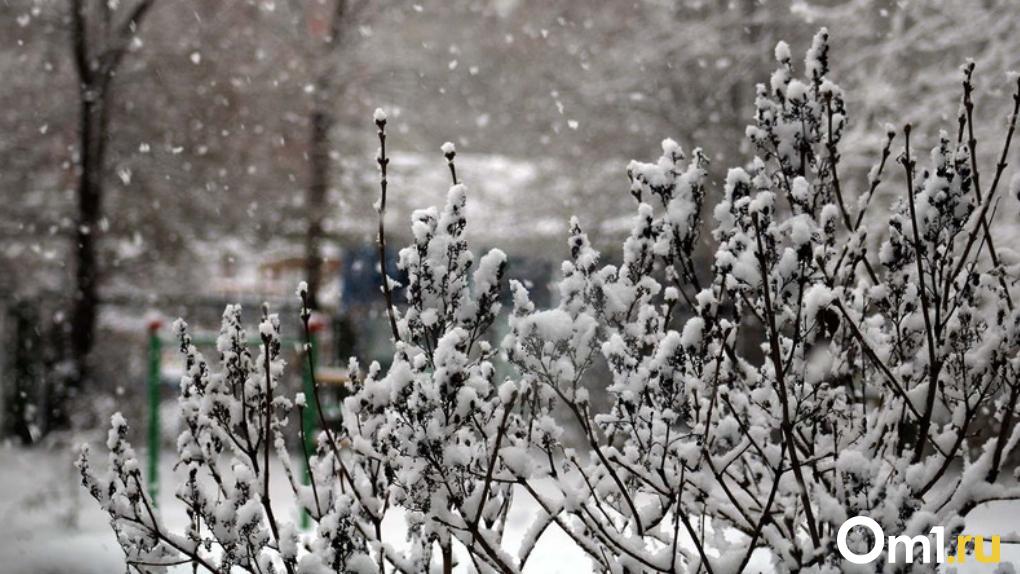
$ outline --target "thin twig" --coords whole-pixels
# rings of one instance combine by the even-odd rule
[[[384,224],[386,205],[388,180],[387,175],[387,168],[389,160],[386,156],[386,136],[385,132],[386,120],[385,114],[381,110],[377,110],[375,121],[377,127],[380,146],[377,162],[380,168],[380,200],[378,206],[378,242],[380,273],[387,313],[394,342],[398,342],[401,340],[396,320],[386,266],[385,224]]]
[[[996,173],[992,185],[984,199],[983,204],[978,212],[977,221],[983,220],[994,201],[1000,180],[1007,164],[1006,160],[1015,130],[1018,114],[1020,114],[1020,78],[1018,76],[1016,90],[1013,96],[1014,105],[1012,114],[1010,116],[1009,125],[999,161],[996,167]],[[975,225],[969,234],[962,254],[953,272],[947,276],[943,290],[947,294],[950,286],[966,265],[968,256],[981,229],[981,225]]]
[[[796,443],[794,438],[790,413],[789,400],[785,380],[777,328],[771,300],[768,269],[766,265],[763,238],[763,231],[760,227],[758,213],[752,213],[752,220],[755,231],[757,244],[756,256],[759,264],[762,284],[761,288],[769,333],[770,353],[777,384],[777,392],[781,404],[782,420],[781,429],[789,446],[791,461],[795,478],[798,484],[812,542],[815,548],[819,548],[821,540],[815,520],[808,489],[800,466]]]
[[[922,248],[916,213],[913,182],[914,162],[910,156],[910,142],[911,124],[906,124],[904,128],[905,142],[905,154],[901,161],[906,171],[908,204],[912,225],[912,238],[917,274],[917,287],[920,295],[929,359],[928,370],[929,386],[924,407],[917,431],[913,462],[918,462],[922,457],[934,408],[940,365],[937,357],[935,335],[930,314],[929,300],[926,289],[922,261]]]
[[[980,205],[982,200],[977,153],[977,141],[974,134],[974,128],[973,113],[974,105],[972,97],[974,89],[972,79],[975,66],[973,60],[966,66],[963,84],[964,94],[964,105],[968,137],[968,146],[972,171],[972,176],[974,184],[973,189],[975,197]],[[986,238],[989,251],[989,255],[993,265],[997,269],[1001,266],[993,240],[988,220],[982,212],[979,222]],[[1000,273],[998,280],[1006,298],[1008,308],[1012,311],[1015,307],[1004,277]],[[997,183],[999,172],[996,176]]]

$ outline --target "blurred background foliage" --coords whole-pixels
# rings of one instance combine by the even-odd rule
[[[884,137],[886,122],[912,122],[924,148],[934,143],[933,126],[957,117],[961,63],[977,61],[979,131],[996,132],[1004,125],[1009,82],[1003,75],[1017,65],[1016,3],[1008,0],[569,0],[258,0],[156,0],[129,33],[125,52],[107,88],[106,154],[101,163],[102,209],[86,230],[94,238],[98,281],[95,345],[88,350],[90,401],[123,396],[144,377],[144,330],[154,310],[165,316],[185,314],[213,326],[224,302],[290,301],[296,282],[318,272],[319,307],[333,320],[332,362],[353,351],[372,355],[371,341],[386,337],[374,319],[381,307],[368,301],[379,275],[372,273],[377,183],[372,109],[383,106],[390,114],[392,248],[403,244],[410,210],[441,202],[448,184],[440,143],[457,143],[459,171],[471,191],[471,236],[479,247],[498,245],[511,254],[511,273],[542,287],[563,257],[567,216],[577,214],[602,248],[619,239],[632,206],[625,174],[628,160],[658,157],[658,141],[671,136],[687,149],[704,148],[715,181],[751,157],[743,133],[752,116],[755,83],[769,81],[776,41],[785,40],[801,55],[819,26],[831,30],[833,75],[848,94],[851,128],[844,151],[849,194],[859,193]],[[0,334],[7,429],[29,438],[42,435],[68,381],[84,389],[70,319],[83,298],[75,273],[80,264],[82,149],[80,119],[84,96],[75,66],[73,5],[80,5],[88,38],[101,43],[137,4],[129,0],[0,0]],[[1000,225],[1016,225],[1015,216],[999,216]]]

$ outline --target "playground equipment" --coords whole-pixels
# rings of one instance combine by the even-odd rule
[[[160,442],[161,437],[159,412],[160,400],[160,388],[163,370],[162,359],[163,339],[160,333],[163,321],[153,320],[148,323],[148,371],[147,378],[148,418],[147,439],[148,445],[147,468],[148,491],[153,504],[157,504],[159,491],[159,463],[161,447]],[[320,388],[336,388],[338,391],[332,403],[324,400],[323,417],[328,424],[339,419],[338,402],[342,395],[339,390],[349,380],[345,369],[318,366],[318,336],[325,328],[325,323],[313,317],[309,324],[310,341],[308,352],[316,363],[315,377],[313,382],[307,358],[302,352],[302,390],[307,397],[314,396],[316,381]],[[302,435],[308,452],[315,452],[314,438],[319,417],[316,402],[310,399],[302,413]],[[199,347],[216,345],[216,335],[195,334],[192,338],[193,344]],[[281,339],[281,345],[304,349],[305,340],[285,337]],[[306,463],[303,476],[304,485],[310,483],[310,470]],[[306,529],[309,524],[307,513],[301,512],[301,526]],[[248,345],[255,348],[261,343],[253,339]],[[338,408],[330,409],[331,404],[336,404]]]

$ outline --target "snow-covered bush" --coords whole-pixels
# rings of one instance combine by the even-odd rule
[[[278,319],[264,312],[259,357],[250,356],[236,306],[226,310],[219,347],[223,372],[213,373],[177,324],[188,366],[180,401],[187,427],[177,444],[188,479],[177,492],[192,521],[186,533],[169,533],[148,499],[120,416],[109,433],[110,472],[97,476],[83,453],[80,464],[85,484],[106,509],[132,567],[144,573],[181,560],[224,572],[235,566],[248,572],[451,571],[455,563],[478,572],[518,572],[548,528],[561,528],[602,572],[741,572],[757,549],[765,549],[778,572],[842,572],[847,568],[836,551],[835,532],[846,519],[860,514],[875,518],[887,532],[924,536],[935,524],[957,533],[977,505],[1020,497],[1002,471],[1018,441],[1020,318],[1012,298],[1017,269],[1003,264],[992,224],[1020,100],[1019,81],[1003,149],[990,177],[981,178],[973,130],[973,65],[964,66],[964,96],[955,134],[943,133],[921,169],[909,130],[890,129],[876,165],[860,189],[840,177],[839,143],[848,119],[843,93],[828,77],[829,40],[824,30],[815,37],[799,77],[785,43],[776,47],[777,71],[757,91],[755,123],[746,130],[756,153],[747,167],[730,169],[721,191],[713,190],[702,151],[686,154],[670,139],[656,163],[631,163],[628,170],[637,211],[617,265],[596,251],[577,220],[571,220],[556,307],[537,309],[523,284],[511,281],[512,309],[500,314],[508,258],[496,249],[476,261],[464,238],[467,189],[457,181],[452,144],[442,147],[454,179],[445,208],[420,210],[411,218],[414,243],[400,252],[406,302],[394,303],[395,281],[382,285],[395,348],[389,369],[352,362],[342,428],[320,432],[315,452],[302,452],[313,472],[310,486],[301,485],[283,439],[287,415],[319,396],[288,400],[275,392],[280,373]],[[280,521],[268,494],[271,449],[277,452],[300,503],[316,524],[308,533]],[[871,201],[890,170],[892,142],[902,135],[902,187],[889,215]],[[530,526],[512,552],[504,540],[509,510],[519,503],[533,509]],[[396,508],[407,520],[407,541],[383,540],[381,521]],[[382,177],[379,237],[382,247],[386,192],[385,114],[377,112]],[[877,252],[865,232],[875,218],[889,221]],[[608,386],[609,409],[593,406],[592,385]],[[704,241],[717,247],[708,267],[695,254]],[[495,342],[491,326],[505,318],[509,332]],[[596,381],[595,365],[606,365],[612,381]],[[581,444],[566,441],[567,429],[579,431]]]

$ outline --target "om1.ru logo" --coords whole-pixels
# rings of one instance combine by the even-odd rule
[[[941,526],[935,526],[929,532],[935,538],[934,547],[927,534],[910,537],[905,535],[888,537],[888,563],[896,563],[901,555],[905,563],[913,563],[916,548],[920,546],[919,558],[922,563],[941,563],[960,564],[966,562],[968,543],[973,543],[975,560],[980,563],[1000,563],[1000,536],[991,536],[991,552],[985,554],[984,536],[957,535],[956,553],[952,556],[946,556],[945,529]],[[837,534],[837,548],[844,559],[855,564],[868,564],[879,558],[885,548],[886,540],[882,527],[873,519],[863,516],[856,516],[843,523]],[[848,548],[847,539],[851,529],[858,526],[863,527],[871,531],[874,541],[870,550],[865,553],[858,553]],[[896,551],[903,548],[902,555]]]

